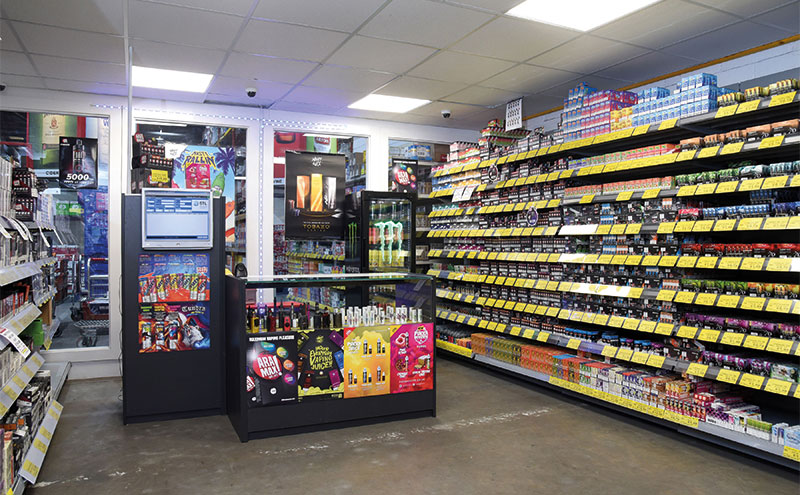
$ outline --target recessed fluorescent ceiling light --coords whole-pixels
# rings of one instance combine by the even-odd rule
[[[370,94],[348,106],[347,108],[397,113],[405,113],[411,110],[419,107],[430,102],[430,100],[391,96],[374,94]]]
[[[604,2],[596,0],[563,0],[559,1],[545,0],[527,0],[506,12],[508,15],[558,26],[570,28],[582,31],[587,31],[655,3],[661,0],[615,0],[611,2]]]
[[[208,74],[134,66],[132,68],[132,86],[141,87],[178,91],[201,93],[205,92],[208,87],[213,76]]]

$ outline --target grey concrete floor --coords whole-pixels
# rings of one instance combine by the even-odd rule
[[[613,413],[601,412],[595,407],[442,358],[438,365],[438,418],[426,418],[240,443],[225,416],[123,426],[121,422],[120,380],[110,379],[68,382],[60,397],[65,407],[37,485],[27,492],[36,495],[72,495],[133,493],[206,494],[265,493],[286,495],[299,494],[401,493],[410,494],[580,493],[651,494],[669,493],[692,494],[798,494],[798,475]]]

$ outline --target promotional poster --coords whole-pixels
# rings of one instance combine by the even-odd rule
[[[343,398],[344,387],[342,370],[344,366],[344,355],[342,347],[344,343],[342,332],[333,330],[319,330],[298,331],[297,356],[298,380],[298,396],[300,401],[324,399],[339,399]]]
[[[178,304],[166,303],[140,304],[139,321],[139,353],[170,352],[206,349],[210,348],[209,315],[209,302],[204,302]]]
[[[388,326],[370,327],[344,328],[345,339],[344,348],[344,378],[345,382],[344,397],[349,398],[380,395],[389,393],[390,341],[392,327]]]
[[[59,140],[59,179],[60,187],[67,189],[96,189],[98,185],[98,152],[97,139],[90,138],[66,137],[61,136]]]
[[[236,198],[235,183],[236,153],[234,148],[224,148],[204,146],[186,146],[173,163],[173,188],[186,189],[210,189],[214,198],[225,196],[225,234],[226,242],[233,242],[235,238],[235,202]]]
[[[286,239],[343,239],[344,216],[345,155],[332,154],[286,151]]]
[[[391,362],[391,393],[399,393],[433,389],[433,361],[434,350],[433,323],[424,324],[406,324],[392,327],[393,332],[390,340]]]
[[[271,332],[261,335],[248,337],[246,387],[249,406],[254,407],[292,403],[297,402],[298,398],[297,375],[297,334],[293,332]]]
[[[204,253],[188,254],[139,254],[139,296],[139,303],[208,301],[210,297],[209,255]]]
[[[417,174],[418,160],[392,158],[392,165],[391,175],[392,187],[392,191],[399,192],[416,192],[417,186]]]

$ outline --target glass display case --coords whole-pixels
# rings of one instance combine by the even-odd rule
[[[435,290],[433,278],[425,275],[402,273],[375,274],[297,275],[268,277],[226,278],[226,379],[228,415],[241,441],[257,438],[374,422],[435,415]],[[335,286],[345,287],[347,292],[371,294],[369,300],[349,299],[336,306],[299,302],[295,296],[310,290],[325,289]],[[266,294],[287,294],[279,297]]]
[[[346,260],[349,272],[373,273],[388,272],[413,272],[415,260],[415,199],[413,194],[407,193],[363,191],[358,200],[350,196],[349,202],[348,223],[346,227]]]

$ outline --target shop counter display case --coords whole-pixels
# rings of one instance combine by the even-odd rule
[[[227,412],[242,443],[251,439],[363,424],[435,415],[435,290],[433,278],[425,275],[402,273],[373,274],[302,275],[238,278],[226,277],[226,314]],[[366,294],[365,298],[347,298],[338,304],[326,305],[306,301],[297,295],[333,287],[345,287],[349,293]]]

